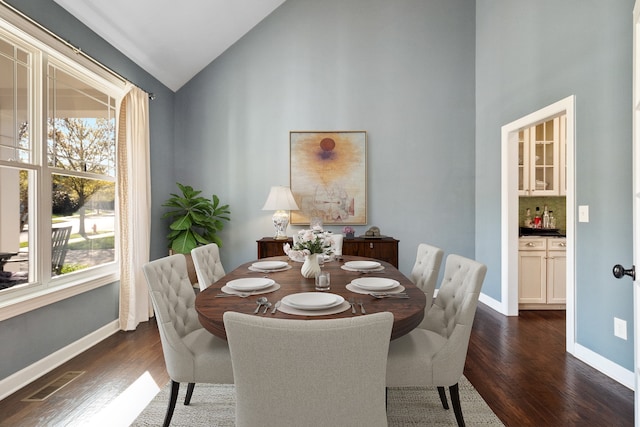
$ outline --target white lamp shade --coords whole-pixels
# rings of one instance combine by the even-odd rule
[[[299,210],[291,191],[288,187],[280,186],[272,186],[269,195],[262,209],[263,210]]]

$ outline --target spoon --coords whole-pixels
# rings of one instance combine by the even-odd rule
[[[272,305],[273,304],[267,301],[264,305],[265,307],[263,313],[264,314],[266,314],[268,310]]]
[[[253,314],[257,314],[259,311],[262,305],[269,301],[267,299],[266,297],[259,297],[256,301],[256,302],[258,305],[255,310]]]

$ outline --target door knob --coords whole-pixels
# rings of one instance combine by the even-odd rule
[[[635,266],[632,266],[631,269],[625,269],[622,265],[618,264],[613,267],[613,274],[616,278],[620,279],[624,277],[625,275],[630,276],[635,282]]]

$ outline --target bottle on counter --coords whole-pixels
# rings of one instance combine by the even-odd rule
[[[523,225],[525,227],[530,228],[532,227],[532,223],[531,212],[530,208],[527,208]]]
[[[536,207],[536,213],[534,219],[534,224],[533,228],[541,228],[541,222],[542,220],[540,214],[540,208],[538,207]]]
[[[547,228],[551,228],[550,225],[550,220],[549,213],[547,205],[545,205],[544,208],[542,219],[542,228],[549,229]]]
[[[556,220],[554,216],[553,215],[553,211],[549,211],[549,228],[555,229],[556,227]]]

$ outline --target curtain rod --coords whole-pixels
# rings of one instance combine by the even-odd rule
[[[83,51],[80,47],[74,45],[69,41],[64,39],[46,27],[20,11],[3,0],[0,0],[2,4],[14,13],[37,27],[69,48],[76,54],[80,55],[110,74],[119,79],[135,86],[147,93],[150,100],[155,100],[156,96],[155,94],[146,90],[122,75],[111,69]]]

